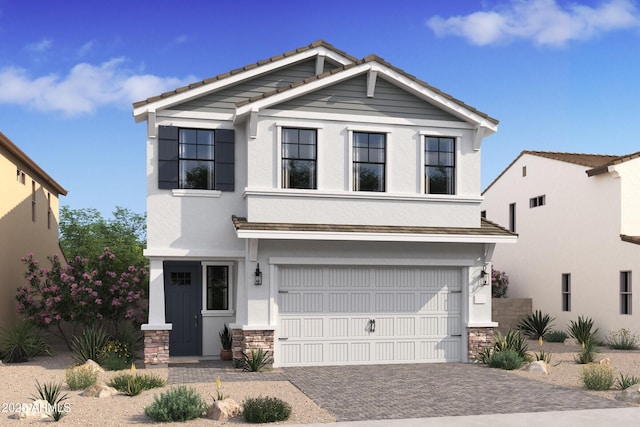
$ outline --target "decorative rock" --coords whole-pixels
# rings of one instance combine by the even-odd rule
[[[90,397],[94,397],[101,398],[110,397],[119,393],[116,389],[105,384],[99,384],[94,384],[86,388],[81,394],[81,396]]]
[[[531,362],[526,369],[527,371],[532,372],[537,372],[547,374],[549,374],[549,368],[548,364],[544,361],[540,360],[540,361]]]
[[[16,407],[16,412],[9,417],[9,418],[21,420],[24,419],[40,419],[47,418],[51,412],[51,408],[48,402],[44,400],[37,400],[30,402],[21,404]]]
[[[82,366],[88,367],[90,369],[94,372],[100,373],[104,372],[104,370],[99,364],[94,361],[90,359],[88,359]]]
[[[234,417],[240,414],[241,410],[240,406],[232,399],[227,398],[227,399],[216,401],[212,404],[208,410],[207,409],[206,417],[213,420],[222,421],[226,421],[230,418]]]
[[[636,384],[631,386],[617,394],[615,397],[616,400],[618,400],[631,403],[640,404],[640,385]]]
[[[599,361],[600,366],[601,365],[605,365],[609,366],[611,363],[611,362],[610,358],[603,358],[603,359]]]

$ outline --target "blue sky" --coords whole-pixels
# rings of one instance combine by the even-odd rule
[[[640,150],[640,5],[637,0],[600,0],[571,2],[562,0],[410,1],[264,1],[167,1],[111,0],[107,2],[31,0],[0,0],[0,130],[70,192],[60,203],[75,209],[96,208],[107,218],[117,205],[142,214],[145,210],[145,124],[134,124],[131,103],[322,39],[358,58],[374,53],[407,72],[501,121],[498,133],[485,139],[482,149],[482,185],[483,189],[523,150],[627,154]]]

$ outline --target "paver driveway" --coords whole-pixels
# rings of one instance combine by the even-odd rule
[[[489,414],[572,410],[627,407],[625,403],[597,397],[582,391],[553,385],[520,377],[501,370],[488,368],[483,365],[455,363],[286,368],[263,373],[247,373],[216,362],[202,362],[195,364],[170,364],[169,383],[214,382],[219,375],[222,381],[251,381],[288,380],[323,408],[335,414],[338,421],[347,421]]]

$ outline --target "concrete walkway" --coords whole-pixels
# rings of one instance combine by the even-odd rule
[[[640,408],[630,406],[624,403],[598,397],[580,390],[566,388],[520,377],[504,371],[480,365],[460,363],[284,368],[262,373],[248,373],[233,369],[230,364],[202,361],[196,364],[170,364],[169,383],[214,382],[219,375],[222,381],[289,381],[320,406],[334,414],[339,422],[334,426],[474,426],[478,425],[507,426],[544,425],[547,421],[554,425],[607,425],[604,421],[619,425],[633,418],[635,423],[640,417]]]

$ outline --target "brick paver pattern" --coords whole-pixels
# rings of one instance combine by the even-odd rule
[[[169,384],[204,382],[214,382],[218,376],[223,382],[244,381],[289,381],[321,407],[333,413],[339,421],[373,420],[510,413],[616,408],[630,406],[625,403],[598,397],[580,390],[570,389],[520,377],[498,369],[491,369],[483,365],[456,363],[315,367],[284,368],[258,373],[245,372],[220,362],[203,361],[193,364],[171,364],[169,371]]]

